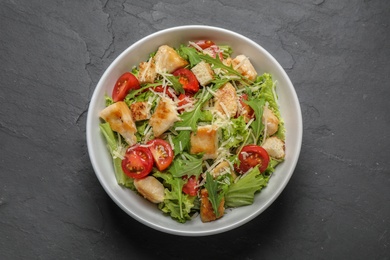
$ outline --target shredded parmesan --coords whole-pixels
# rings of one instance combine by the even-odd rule
[[[189,41],[189,45],[193,46],[195,48],[199,51],[203,52],[203,49],[197,44],[195,42]]]
[[[230,118],[229,112],[228,111],[224,103],[222,102],[220,102],[220,105],[227,117]]]
[[[171,134],[168,134],[168,140],[172,148],[173,151],[174,149],[174,145],[172,139]]]
[[[190,131],[193,129],[190,127],[177,127],[176,126],[175,131]]]
[[[248,57],[246,57],[240,61],[240,63],[235,66],[234,65],[234,70],[236,70],[242,66],[248,59],[249,61]]]

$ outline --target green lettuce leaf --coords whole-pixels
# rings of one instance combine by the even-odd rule
[[[119,142],[119,141],[115,136],[115,134],[108,123],[101,123],[99,126],[102,133],[107,143],[108,148],[113,160],[113,164],[114,168],[115,176],[118,184],[129,188],[135,191],[135,187],[133,183],[133,179],[128,177],[124,173],[122,169],[121,162],[123,161],[117,155],[116,157],[116,153],[121,153],[120,149],[123,149],[123,144]]]
[[[254,200],[255,193],[259,191],[267,185],[269,178],[262,175],[257,167],[252,169],[252,170],[242,177],[236,182],[231,184],[228,189],[225,195],[225,205],[228,207],[238,207],[252,204]]]
[[[166,188],[164,201],[158,205],[159,209],[168,214],[174,219],[181,223],[185,223],[186,221],[191,219],[190,215],[191,211],[194,206],[194,201],[197,196],[190,196],[182,193],[182,188],[185,182],[181,177],[177,178],[173,177],[172,174],[168,173],[157,172],[153,174],[154,177],[163,179],[163,183]]]
[[[203,165],[202,155],[191,155],[187,153],[183,153],[183,154],[185,158],[181,157],[177,157],[169,168],[168,170],[173,176],[174,177],[190,176],[194,175],[198,178],[202,172],[202,163]]]

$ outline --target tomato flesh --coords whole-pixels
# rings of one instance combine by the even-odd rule
[[[192,175],[183,186],[182,191],[186,194],[190,195],[191,196],[196,196],[199,188],[197,186],[197,180],[195,175]],[[187,176],[183,176],[183,179],[187,179]]]
[[[151,152],[154,162],[159,171],[163,171],[169,167],[173,160],[173,151],[170,144],[165,141],[161,139],[155,139],[148,142],[150,152]]]
[[[130,90],[135,89],[139,89],[140,85],[138,79],[132,74],[128,72],[127,72],[123,74],[117,80],[113,89],[112,96],[114,102],[121,101],[123,101],[126,96]]]
[[[182,85],[182,86],[186,93],[191,93],[193,94],[199,91],[199,84],[196,77],[192,71],[188,69],[184,68],[181,68],[173,72],[173,75],[179,77],[179,81]]]
[[[125,157],[122,161],[122,168],[124,172],[128,177],[135,178],[139,179],[147,176],[151,171],[153,167],[153,158],[151,153],[148,148],[138,146],[134,146],[129,148],[126,152]]]
[[[208,47],[212,46],[216,44],[212,41],[210,40],[198,40],[200,41],[196,41],[195,44],[196,44],[203,49],[210,48]]]
[[[174,99],[176,95],[172,93],[176,93],[173,91],[174,92],[169,91],[168,87],[165,87],[168,89],[166,89],[162,86],[157,86],[152,89],[156,92],[163,93],[165,92],[167,96],[168,95],[171,99]],[[171,90],[173,90],[172,88]]]
[[[262,174],[267,168],[270,160],[269,156],[266,150],[260,146],[254,145],[247,145],[242,148],[242,149],[239,154],[238,159],[240,160],[240,164],[238,168],[236,168],[236,171],[241,174],[245,173],[252,168],[253,168],[257,166]]]

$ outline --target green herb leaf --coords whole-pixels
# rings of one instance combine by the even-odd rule
[[[253,133],[256,139],[253,142],[257,144],[260,143],[260,139],[262,132],[264,128],[264,124],[262,122],[263,108],[265,104],[265,100],[264,99],[254,100],[256,99],[251,99],[248,101],[243,101],[247,104],[254,110],[255,115],[255,119],[251,124],[250,128],[251,127],[253,131]]]
[[[186,175],[189,176],[194,175],[198,177],[199,177],[202,172],[202,165],[203,161],[201,155],[191,155],[187,153],[183,153],[183,154],[185,158],[179,157],[176,158],[168,170],[174,177],[181,177]]]
[[[218,189],[219,185],[217,179],[216,181],[208,171],[206,174],[206,181],[205,185],[204,185],[208,192],[208,198],[211,203],[213,210],[217,218],[219,217],[219,213],[218,209],[221,202],[224,197],[224,195],[222,191]]]
[[[199,63],[201,60],[201,59],[198,52],[195,48],[191,47],[186,47],[188,46],[181,45],[179,49],[178,50],[179,55],[183,57],[184,59],[189,60],[190,64],[190,67],[192,67]]]

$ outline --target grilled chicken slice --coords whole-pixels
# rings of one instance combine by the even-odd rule
[[[171,73],[179,68],[186,66],[189,63],[184,59],[171,47],[166,45],[161,45],[158,49],[155,56],[154,57],[155,68],[157,73]]]
[[[147,176],[147,177],[140,179],[134,179],[134,184],[138,192],[145,198],[153,203],[159,203],[163,202],[165,195],[164,187],[162,183],[158,181],[155,177],[151,176]]]
[[[155,111],[151,117],[149,121],[150,126],[151,125],[155,137],[158,137],[166,131],[171,127],[172,127],[174,123],[180,119],[177,112],[176,106],[171,99],[166,97],[162,97],[159,102],[157,106]]]
[[[130,146],[136,143],[136,138],[135,134],[137,131],[136,126],[132,117],[131,111],[124,101],[120,101],[115,103],[114,103],[104,109],[100,113],[100,117],[109,123],[112,130],[117,132],[123,136],[125,140]]]

